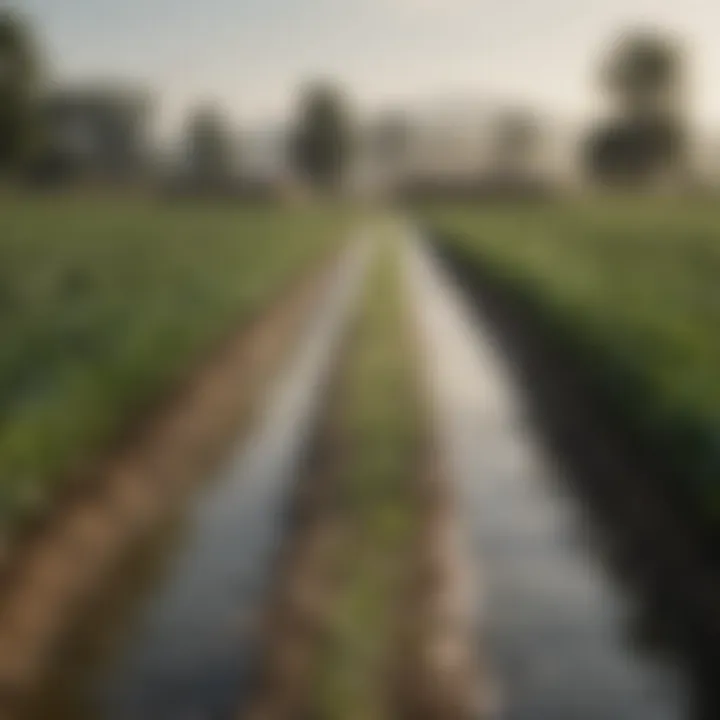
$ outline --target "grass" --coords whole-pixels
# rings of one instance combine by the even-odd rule
[[[334,620],[328,642],[320,652],[311,716],[328,720],[377,720],[391,716],[387,706],[388,664],[392,662],[393,629],[397,624],[398,586],[405,564],[415,516],[412,503],[417,437],[416,398],[396,246],[389,244],[381,248],[371,273],[342,388],[343,407],[340,420],[348,450],[341,482],[344,516],[350,529],[348,545],[343,554],[345,580],[334,605]]]
[[[327,210],[175,206],[136,201],[6,200],[0,213],[0,532],[10,533],[29,515],[51,502],[56,491],[185,375],[196,360],[226,334],[242,326],[340,234],[341,214]]]
[[[657,451],[661,461],[670,465],[676,478],[675,488],[700,520],[720,529],[720,211],[705,203],[674,200],[661,201],[618,199],[556,206],[437,207],[427,213],[433,225],[444,232],[445,240],[469,266],[480,262],[524,300],[557,337],[575,353],[609,407],[618,412],[623,424]]]

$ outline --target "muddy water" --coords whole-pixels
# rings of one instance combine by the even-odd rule
[[[255,428],[243,439],[220,474],[209,483],[196,504],[163,533],[155,547],[115,580],[118,607],[92,614],[78,631],[78,638],[68,644],[68,672],[58,667],[52,687],[46,688],[38,718],[145,720],[173,720],[232,717],[244,684],[250,682],[257,614],[283,533],[286,504],[314,426],[326,383],[364,275],[369,246],[358,240],[341,259],[297,348],[271,393]]]
[[[524,397],[492,335],[490,325],[470,309],[451,278],[419,238],[407,240],[407,268],[410,290],[415,304],[442,459],[457,496],[457,510],[473,575],[478,647],[489,664],[498,693],[497,717],[509,720],[674,720],[692,718],[689,680],[677,663],[641,652],[631,630],[641,609],[636,601],[622,590],[602,561],[582,508],[564,489],[571,484],[562,482],[563,467],[544,447],[539,430],[525,406]]]

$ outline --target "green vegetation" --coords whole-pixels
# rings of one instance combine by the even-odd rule
[[[131,424],[186,373],[199,356],[230,331],[240,328],[298,272],[340,235],[341,213],[324,210],[239,209],[228,206],[166,206],[128,201],[6,200],[0,215],[0,529],[7,533],[29,513],[46,504],[59,486],[75,476],[79,468]]]
[[[35,38],[24,17],[0,7],[0,174],[11,173],[21,168],[30,157],[38,141],[38,124],[36,94],[40,77],[40,55]]]
[[[292,151],[297,170],[304,179],[314,185],[317,189],[334,190],[344,179],[351,156],[353,142],[350,118],[345,99],[339,89],[324,83],[316,83],[307,88],[301,99],[298,119],[292,144]]]
[[[660,201],[628,199],[563,206],[435,209],[430,215],[435,226],[443,230],[462,260],[471,266],[479,261],[495,275],[515,290],[578,358],[592,381],[624,425],[657,450],[662,462],[669,463],[680,482],[671,489],[692,507],[695,514],[717,528],[720,524],[720,275],[720,213],[709,205],[667,199]]]
[[[365,303],[353,343],[343,383],[343,404],[341,420],[347,451],[341,483],[344,517],[351,531],[343,555],[344,582],[335,603],[332,630],[319,658],[315,702],[310,714],[317,718],[355,720],[392,716],[386,705],[388,663],[392,662],[393,634],[397,624],[398,586],[404,570],[413,528],[414,459],[417,455],[417,414],[413,373],[395,246],[382,248],[368,281]]]
[[[688,121],[685,101],[688,80],[685,53],[677,38],[668,33],[644,30],[627,33],[613,48],[602,69],[601,78],[604,88],[612,103],[611,116],[589,132],[586,150],[588,169],[597,180],[612,184],[651,184],[660,178],[680,180],[687,168],[688,142]]]

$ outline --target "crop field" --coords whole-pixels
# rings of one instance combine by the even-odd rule
[[[720,524],[720,251],[720,212],[700,202],[619,199],[558,206],[491,207],[449,206],[433,208],[427,215],[463,264],[481,265],[525,302],[534,314],[576,357],[611,408],[619,413],[626,427],[652,445],[661,461],[673,467],[674,487],[698,515],[717,529]]]
[[[163,206],[145,201],[8,200],[0,210],[0,528],[5,533],[52,499],[53,493],[102,448],[130,426],[210,348],[232,330],[240,329],[295,276],[340,237],[343,213],[321,209],[234,208],[229,206]]]

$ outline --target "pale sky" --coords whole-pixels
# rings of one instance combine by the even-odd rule
[[[205,98],[219,102],[239,123],[284,116],[293,101],[298,83],[318,75],[332,77],[345,84],[359,106],[370,109],[406,100],[421,101],[450,96],[505,99],[523,102],[565,118],[585,118],[599,109],[600,97],[595,83],[598,61],[622,28],[651,24],[677,31],[691,52],[695,117],[704,127],[720,126],[720,0],[15,0],[10,4],[30,15],[47,49],[54,74],[59,81],[110,78],[138,80],[157,92],[161,125],[168,130],[176,128],[188,106]]]

